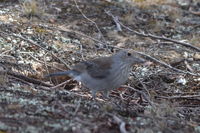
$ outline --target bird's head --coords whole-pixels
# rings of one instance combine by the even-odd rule
[[[120,51],[114,55],[117,60],[130,65],[139,64],[145,63],[146,61],[137,53],[133,51],[129,50],[130,51],[126,50],[122,50]]]

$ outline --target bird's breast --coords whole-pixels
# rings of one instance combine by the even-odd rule
[[[118,64],[118,66],[116,67],[111,68],[108,74],[105,78],[100,79],[92,77],[87,73],[82,73],[80,76],[76,77],[76,80],[81,82],[88,88],[98,90],[100,91],[105,89],[108,90],[114,89],[120,87],[120,85],[124,84],[127,80],[129,75],[130,69],[130,67],[126,65],[122,64]]]
[[[130,67],[124,64],[118,64],[118,67],[114,68],[112,73],[113,73],[110,77],[109,84],[111,84],[114,90],[115,87],[116,88],[117,88],[121,85],[125,83],[128,79],[130,71]]]

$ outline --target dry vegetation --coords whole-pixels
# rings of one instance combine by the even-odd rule
[[[16,132],[23,133],[48,132],[105,133],[153,133],[157,132],[162,133],[200,133],[200,45],[199,41],[200,33],[200,2],[196,0],[112,0],[98,0],[94,1],[88,0],[22,0],[14,2],[10,0],[2,0],[0,3],[0,133],[12,133]],[[57,71],[66,70],[79,61],[112,54],[114,52],[120,49],[132,49],[141,52],[148,61],[146,65],[134,67],[127,85],[132,86],[113,90],[108,101],[102,98],[100,93],[96,101],[92,100],[90,91],[82,88],[79,84],[68,77],[44,78],[44,75]]]

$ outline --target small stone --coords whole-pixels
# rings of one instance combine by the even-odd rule
[[[199,60],[200,58],[200,53],[195,53],[193,57],[195,60]]]

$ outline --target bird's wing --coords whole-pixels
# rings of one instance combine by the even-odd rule
[[[100,58],[95,59],[88,61],[84,61],[74,66],[74,70],[81,72],[86,72],[92,77],[97,79],[101,79],[105,78],[110,74],[110,70],[112,66],[112,58],[108,57],[102,57]]]

